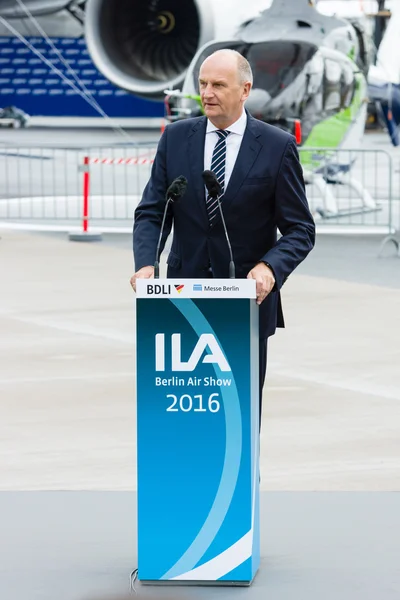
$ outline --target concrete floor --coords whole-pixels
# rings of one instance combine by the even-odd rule
[[[384,493],[262,492],[261,497],[261,566],[250,588],[226,587],[170,587],[135,585],[135,592],[129,593],[129,575],[136,564],[136,494],[132,492],[26,492],[0,494],[0,521],[2,537],[8,543],[0,545],[0,577],[2,597],[10,600],[126,600],[136,598],[151,600],[290,600],[398,600],[400,591],[400,576],[398,568],[398,558],[400,551],[400,519],[397,494]]]
[[[134,296],[129,285],[132,263],[129,237],[117,244],[108,238],[101,244],[69,243],[66,237],[0,231],[0,415],[0,497],[3,509],[0,580],[7,600],[50,600],[59,584],[58,599],[102,598],[110,590],[123,595],[130,566],[135,567],[131,544],[134,533],[135,447]],[[283,298],[287,327],[271,340],[261,439],[261,483],[263,519],[263,568],[250,591],[236,590],[233,594],[263,600],[269,592],[282,599],[395,599],[400,593],[397,495],[383,492],[400,492],[400,259],[375,259],[376,240],[348,239],[348,258],[341,243],[335,253],[334,238],[322,237],[309,259],[285,284]],[[102,491],[114,492],[114,501],[132,503],[132,523],[127,509],[118,516],[118,528],[90,546],[88,519],[94,529],[103,525],[119,508],[98,509]],[[182,591],[172,598],[216,598],[216,591],[202,591],[200,596]],[[35,556],[36,576],[26,566],[26,547]],[[270,519],[286,525],[270,537]],[[60,551],[64,567],[57,570],[52,557]],[[55,526],[48,523],[52,511],[62,516]],[[61,492],[26,496],[24,490]],[[306,503],[302,514],[292,512],[299,501]],[[21,568],[35,585],[22,584]],[[275,555],[275,567],[266,560],[270,552]],[[53,526],[58,534],[41,534]],[[166,590],[153,598],[168,598]],[[89,501],[82,491],[94,492]],[[62,578],[69,577],[64,589]]]
[[[5,231],[1,232],[0,362],[0,490],[135,490],[135,447],[134,296],[128,282],[133,267],[130,247],[101,244],[69,243],[65,238]],[[318,242],[314,254],[285,284],[283,298],[287,327],[270,340],[269,371],[265,394],[261,445],[262,490],[400,490],[400,288],[400,261],[388,257],[385,269],[392,269],[394,285],[373,285],[375,263],[371,263],[371,284],[321,276]]]

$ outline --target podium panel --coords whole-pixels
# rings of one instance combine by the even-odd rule
[[[143,583],[173,583],[250,585],[259,566],[259,399],[258,312],[255,282],[251,280],[158,280],[137,281],[137,368],[138,578]]]

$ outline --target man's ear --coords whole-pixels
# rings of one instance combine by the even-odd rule
[[[250,82],[246,82],[244,85],[243,98],[244,102],[248,98],[252,87],[252,85]]]

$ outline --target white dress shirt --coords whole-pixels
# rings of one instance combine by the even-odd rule
[[[247,115],[244,109],[241,117],[229,127],[226,130],[230,132],[226,139],[226,154],[225,177],[225,182],[224,189],[226,190],[238,155],[247,123]],[[217,128],[208,120],[206,133],[204,153],[204,170],[210,170],[214,148],[219,138],[216,132]]]

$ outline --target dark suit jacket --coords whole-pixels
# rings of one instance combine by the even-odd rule
[[[284,326],[279,290],[287,278],[312,249],[315,241],[315,225],[307,203],[302,171],[294,138],[285,132],[248,116],[248,122],[233,172],[221,201],[227,228],[231,242],[237,278],[245,278],[250,270],[260,261],[268,262],[274,271],[276,282],[274,290],[260,306],[260,337],[265,338],[273,334],[276,327]],[[165,205],[166,190],[175,178],[183,174],[189,182],[186,193],[179,203],[170,205],[162,248],[173,226],[173,241],[168,260],[168,278],[207,278],[210,263],[215,278],[228,278],[230,257],[219,211],[210,229],[205,200],[205,191],[202,175],[204,168],[204,149],[207,119],[201,117],[179,121],[168,126],[160,140],[151,175],[135,214],[133,242],[135,269],[154,264],[158,239]],[[277,241],[277,228],[283,236]]]

